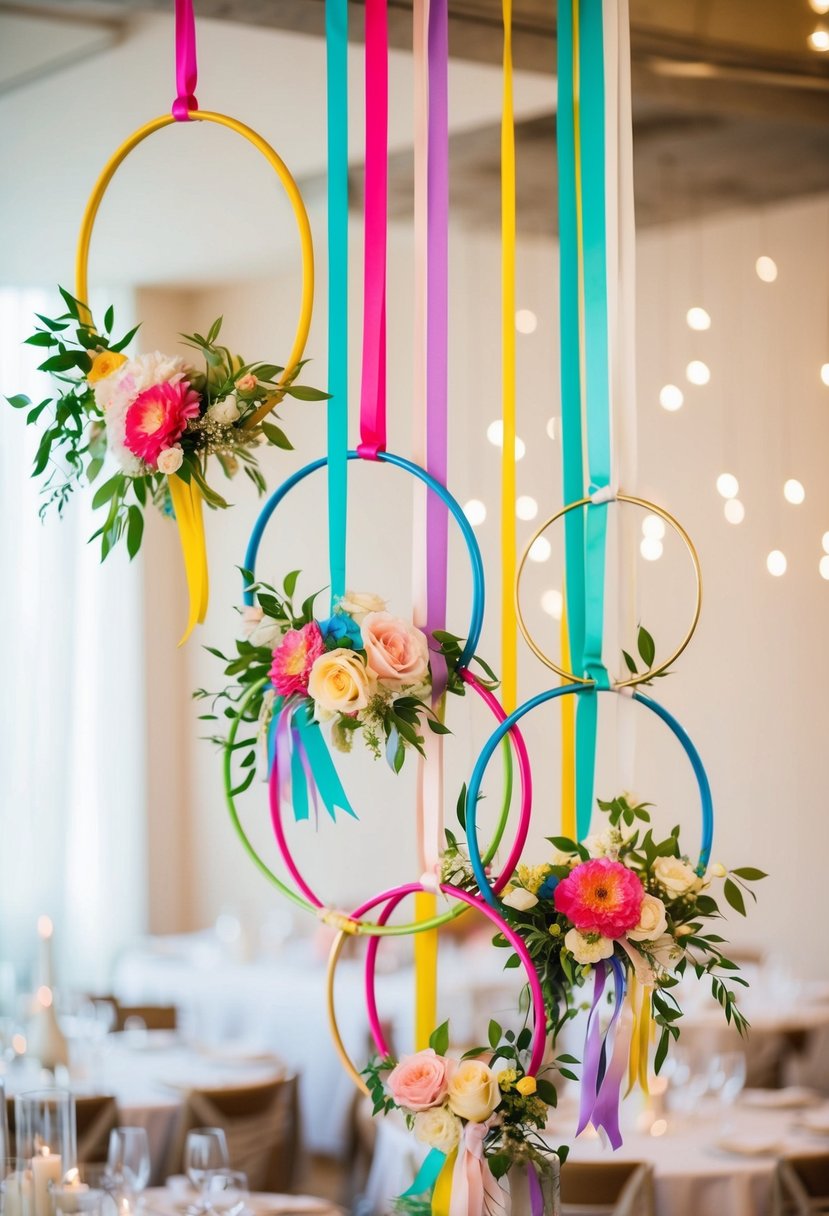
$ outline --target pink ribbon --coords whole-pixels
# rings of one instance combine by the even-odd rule
[[[386,271],[387,249],[387,148],[388,126],[388,36],[386,0],[366,0],[365,30],[366,98],[365,203],[364,226],[364,291],[360,441],[357,451],[363,459],[375,459],[386,447]]]
[[[198,76],[195,22],[193,0],[176,0],[175,13],[176,80],[177,94],[172,106],[172,114],[177,121],[190,121],[189,112],[199,109],[195,93]]]
[[[493,1125],[493,1119],[481,1123],[468,1123],[463,1131],[453,1172],[449,1216],[477,1216],[484,1212],[495,1216],[498,1212],[508,1212],[507,1196],[492,1173],[483,1151],[484,1139]]]

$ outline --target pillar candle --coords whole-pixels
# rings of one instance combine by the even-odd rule
[[[34,1202],[34,1216],[51,1216],[51,1202],[49,1190],[49,1183],[59,1183],[62,1175],[62,1161],[59,1155],[44,1151],[32,1158],[32,1171]]]

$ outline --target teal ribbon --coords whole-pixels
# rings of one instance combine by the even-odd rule
[[[347,498],[348,400],[348,95],[347,68],[348,0],[326,0],[328,207],[328,389],[331,396],[327,405],[329,556],[332,610],[345,591]]]
[[[418,1196],[431,1191],[435,1185],[447,1158],[444,1153],[436,1149],[431,1149],[420,1168],[413,1183],[399,1198],[406,1198]]]
[[[307,701],[303,701],[292,711],[289,725],[291,736],[290,772],[291,782],[290,799],[296,822],[310,819],[310,803],[313,797],[313,788],[309,791],[309,785],[312,781],[317,794],[332,820],[336,822],[336,813],[338,809],[354,818],[358,818],[349,801],[318,723],[314,720],[311,708]],[[272,714],[268,729],[267,745],[270,771],[274,761],[279,720],[284,706],[284,699],[278,696],[274,701]]]

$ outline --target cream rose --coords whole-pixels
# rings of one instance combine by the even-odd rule
[[[207,414],[211,421],[221,425],[231,425],[239,419],[241,412],[235,397],[229,396],[223,400],[215,403],[209,407]]]
[[[488,1065],[477,1059],[469,1059],[461,1062],[449,1082],[448,1095],[448,1105],[455,1114],[471,1122],[480,1123],[486,1120],[500,1102],[500,1092],[497,1078]]]
[[[315,718],[323,720],[337,713],[354,714],[366,708],[375,690],[376,676],[367,667],[363,657],[351,649],[337,648],[318,657],[311,668],[308,684],[308,692],[315,702]]]
[[[415,1136],[419,1141],[447,1155],[456,1148],[460,1140],[462,1126],[459,1120],[445,1105],[419,1113],[415,1116],[413,1128]]]
[[[653,876],[659,884],[669,895],[680,896],[698,890],[701,885],[701,880],[690,865],[678,858],[672,857],[658,857],[651,868]]]
[[[273,649],[284,633],[278,621],[266,616],[259,605],[248,605],[243,608],[242,615],[243,633],[253,646],[266,646]]]
[[[181,467],[183,460],[183,451],[180,445],[174,445],[161,451],[158,457],[157,464],[158,471],[167,475],[174,474]]]
[[[636,941],[653,941],[660,937],[667,930],[667,920],[665,906],[660,898],[646,893],[641,904],[639,923],[632,929],[627,931],[627,938]]]
[[[509,907],[519,911],[527,911],[538,903],[538,897],[529,891],[521,887],[516,887],[501,896],[502,902]]]
[[[578,964],[592,964],[611,957],[614,950],[614,941],[597,933],[583,933],[574,927],[566,933],[564,939],[564,945],[571,953]]]
[[[672,970],[685,954],[684,950],[669,933],[665,933],[647,946],[647,954],[660,968]]]
[[[386,687],[397,689],[422,684],[427,676],[429,659],[428,644],[425,634],[414,626],[385,612],[368,612],[361,624],[362,637],[368,666]]]
[[[340,599],[338,607],[349,615],[360,624],[369,612],[383,612],[386,608],[386,601],[373,593],[346,591],[345,595]]]

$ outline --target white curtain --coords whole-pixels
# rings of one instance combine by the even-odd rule
[[[98,542],[86,543],[97,526],[89,492],[79,492],[62,520],[37,518],[42,496],[30,475],[38,427],[26,427],[24,414],[0,401],[0,636],[3,648],[0,701],[0,959],[14,963],[20,984],[28,983],[35,954],[37,916],[45,912],[54,919],[58,980],[64,987],[105,985],[113,955],[121,943],[143,930],[146,922],[146,862],[144,774],[145,694],[141,555],[131,564],[120,550],[99,565]],[[0,289],[0,394],[25,393],[37,402],[50,394],[49,379],[36,371],[38,349],[20,345],[32,329],[35,311],[53,316],[60,305],[56,291]],[[120,325],[129,326],[132,299],[126,294],[114,302]]]

